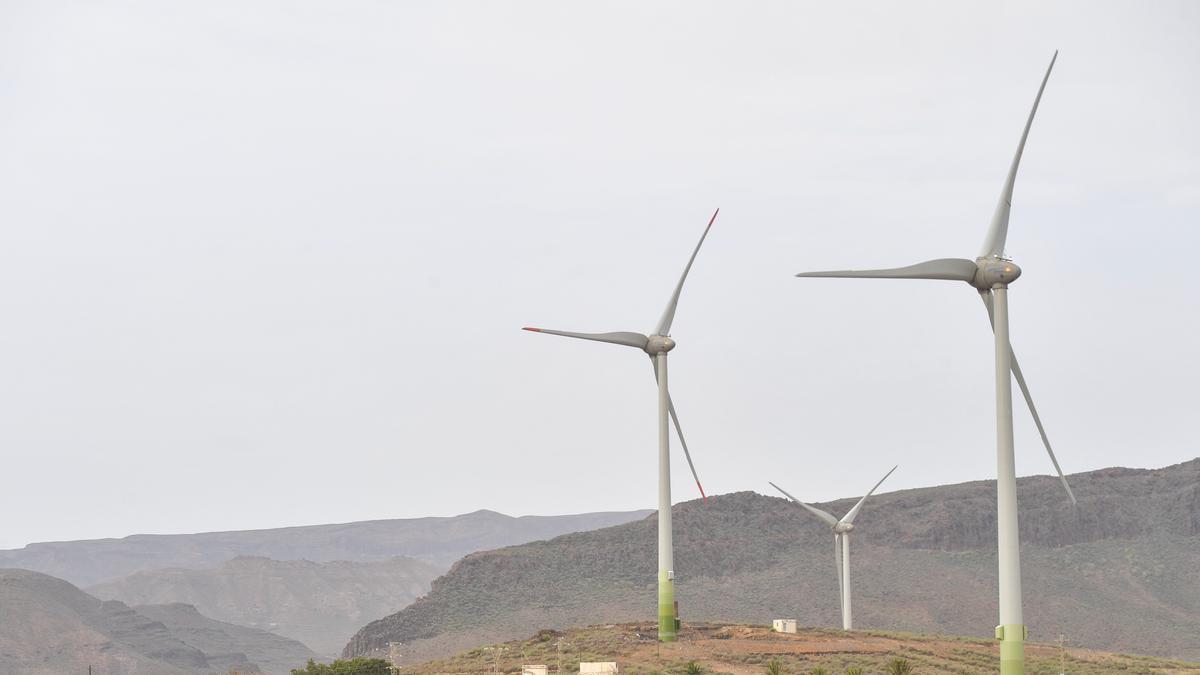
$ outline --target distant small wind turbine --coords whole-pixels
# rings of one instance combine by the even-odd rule
[[[660,641],[674,641],[677,636],[677,622],[673,587],[674,583],[668,414],[673,422],[687,461],[702,497],[706,498],[687,447],[668,388],[667,354],[677,343],[669,336],[683,285],[699,250],[719,212],[718,208],[708,223],[685,268],[653,333],[649,336],[634,332],[581,333],[526,327],[522,330],[622,345],[641,349],[649,355],[658,387],[659,484],[658,489],[658,612]]]
[[[835,562],[837,570],[839,589],[839,596],[844,630],[852,630],[851,586],[849,541],[851,532],[854,528],[854,521],[866,500],[898,466],[897,464],[839,520],[830,513],[799,500],[771,481],[770,484],[789,499],[815,515],[829,525],[834,535],[835,551]]]
[[[995,635],[1000,641],[1001,675],[1024,675],[1024,641],[1027,633],[1022,611],[1018,525],[1012,410],[1012,378],[1016,379],[1049,456],[1072,503],[1077,502],[1055,456],[1010,343],[1009,331],[1008,286],[1019,278],[1022,270],[1004,254],[1016,175],[1033,120],[1057,56],[1056,51],[1041,83],[1008,172],[982,248],[975,260],[950,258],[930,260],[905,267],[887,269],[808,272],[795,275],[801,277],[953,280],[967,283],[978,292],[987,310],[994,335],[994,353],[996,396],[998,569],[999,621]]]

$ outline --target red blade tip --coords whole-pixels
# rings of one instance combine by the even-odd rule
[[[523,327],[522,330],[534,332],[542,332],[542,329],[533,327]]]

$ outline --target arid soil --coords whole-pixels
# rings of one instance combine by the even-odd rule
[[[705,624],[685,626],[677,643],[659,644],[655,638],[657,626],[647,623],[601,625],[568,631],[543,630],[531,638],[474,649],[449,659],[404,665],[404,674],[519,673],[523,664],[546,664],[552,673],[578,672],[579,661],[616,661],[621,673],[687,673],[692,662],[704,673],[741,675],[764,674],[775,659],[784,673],[805,674],[821,669],[830,675],[838,675],[855,666],[865,673],[887,673],[889,663],[898,658],[907,661],[915,673],[957,673],[964,675],[991,673],[998,671],[998,647],[996,641],[962,637],[806,628],[795,634],[774,633],[768,626]],[[1065,646],[1031,643],[1026,648],[1027,670],[1031,675],[1059,673],[1062,665],[1070,675],[1109,673],[1179,674],[1200,675],[1200,663],[1188,663],[1148,657],[1123,655]]]

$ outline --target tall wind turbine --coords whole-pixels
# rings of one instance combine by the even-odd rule
[[[1001,675],[1024,674],[1024,640],[1027,634],[1022,615],[1017,507],[1012,417],[1012,376],[1016,379],[1050,458],[1073,504],[1075,499],[1054,454],[1011,346],[1009,337],[1008,286],[1020,276],[1022,270],[1004,253],[1015,179],[1027,137],[1057,55],[1056,51],[1039,88],[1005,181],[981,251],[975,259],[936,259],[901,268],[855,271],[802,272],[799,277],[826,277],[952,280],[966,282],[977,290],[988,312],[994,333],[995,353],[998,479],[997,483],[999,590],[999,624],[995,634],[1001,642]]]
[[[718,208],[710,220],[686,265],[682,274],[653,333],[649,336],[634,332],[580,333],[527,327],[523,330],[608,343],[637,348],[649,355],[658,386],[658,439],[659,445],[658,520],[658,612],[660,641],[675,641],[677,634],[678,623],[674,598],[673,544],[672,535],[668,414],[673,423],[685,456],[702,497],[706,498],[688,450],[668,388],[667,353],[677,345],[669,335],[684,283],[700,248],[719,212]]]
[[[829,525],[834,535],[835,557],[839,587],[839,598],[842,617],[843,629],[848,631],[852,629],[851,586],[850,567],[850,533],[854,528],[853,522],[867,499],[897,467],[895,466],[839,520],[829,513],[799,500],[772,482],[771,485],[789,499],[807,510]]]

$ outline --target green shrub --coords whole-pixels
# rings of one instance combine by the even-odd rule
[[[863,675],[864,673],[863,668],[856,666],[846,668],[845,675]]]
[[[704,673],[704,669],[701,665],[694,661],[688,661],[684,667],[684,673],[687,675],[701,675]]]
[[[899,658],[895,658],[888,662],[887,667],[888,675],[908,675],[914,672],[911,664],[907,659]]]
[[[322,664],[310,659],[304,669],[291,669],[292,675],[390,675],[389,663],[381,659],[375,659],[358,657],[353,659],[345,660],[336,660],[329,664]]]
[[[785,672],[782,662],[777,658],[772,658],[767,664],[765,668],[767,675],[783,675]]]

